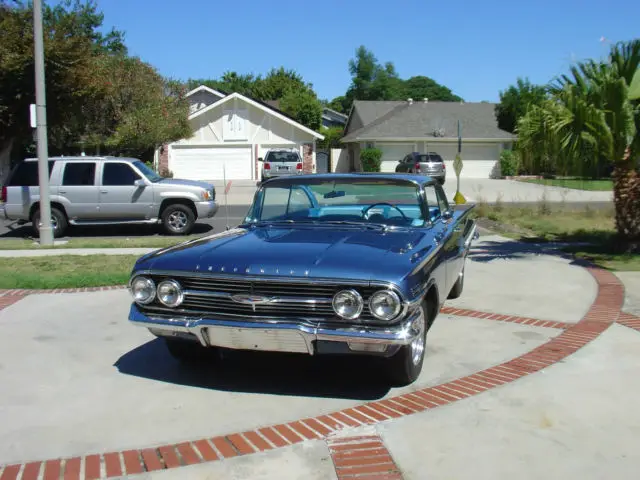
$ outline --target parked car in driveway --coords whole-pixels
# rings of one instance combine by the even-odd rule
[[[442,157],[438,154],[434,152],[421,153],[417,152],[413,152],[403,158],[399,163],[395,171],[401,173],[413,173],[427,175],[438,180],[441,185],[445,184],[446,176],[446,166]]]
[[[273,178],[261,184],[244,222],[232,229],[143,255],[135,264],[128,285],[133,298],[128,319],[164,339],[170,353],[180,360],[194,360],[208,349],[232,349],[298,353],[311,355],[352,354],[382,357],[391,379],[403,385],[415,381],[424,362],[426,337],[445,299],[462,295],[466,258],[477,229],[470,215],[473,205],[452,209],[441,186],[433,179],[420,175],[334,173]]]
[[[168,234],[187,234],[191,232],[197,219],[213,217],[218,209],[215,187],[208,183],[162,177],[140,160],[134,158],[81,156],[77,157],[49,157],[51,220],[54,236],[59,237],[65,233],[69,225],[87,226],[161,224]],[[0,206],[0,217],[24,223],[31,222],[37,235],[40,223],[40,196],[37,159],[27,159],[13,169],[2,189],[2,200],[5,204]]]
[[[264,158],[259,158],[259,162],[262,162],[262,170],[261,177],[263,181],[274,177],[286,175],[303,174],[303,161],[299,153],[296,149],[288,148],[276,148],[268,150]]]

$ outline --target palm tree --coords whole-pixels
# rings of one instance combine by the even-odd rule
[[[571,68],[570,75],[563,75],[550,85],[551,99],[539,106],[531,108],[520,121],[518,127],[519,142],[526,147],[525,152],[538,148],[555,157],[555,161],[566,166],[593,164],[606,157],[613,165],[614,199],[617,232],[622,240],[634,249],[640,248],[640,179],[635,160],[640,152],[640,101],[630,96],[630,86],[640,64],[640,39],[613,45],[607,62],[586,61]]]

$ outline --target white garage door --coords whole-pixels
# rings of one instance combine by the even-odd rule
[[[376,147],[382,151],[382,157],[381,172],[394,172],[400,161],[408,154],[415,150],[415,144],[382,144],[376,143]]]
[[[176,148],[172,150],[169,167],[175,178],[194,180],[223,180],[226,176],[226,180],[250,180],[252,176],[252,156],[250,147],[210,147],[208,148]]]
[[[498,145],[493,143],[485,144],[463,144],[461,156],[463,161],[463,169],[461,173],[461,178],[490,178],[496,166],[498,158]],[[447,169],[447,176],[455,177],[455,172],[453,168],[453,162],[457,153],[457,143],[452,143],[440,144],[433,142],[427,145],[427,150],[431,152],[435,152],[442,156],[445,161]]]

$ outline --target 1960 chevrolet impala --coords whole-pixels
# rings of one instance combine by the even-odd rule
[[[423,366],[427,334],[445,299],[458,297],[463,290],[465,262],[472,240],[477,238],[475,222],[469,214],[474,205],[452,210],[440,185],[428,176],[395,174],[324,174],[278,177],[262,183],[242,224],[225,232],[192,240],[142,256],[135,264],[128,287],[133,297],[129,320],[164,339],[170,353],[180,360],[192,360],[209,348],[320,354],[362,354],[383,357],[391,381],[405,385],[416,380]]]

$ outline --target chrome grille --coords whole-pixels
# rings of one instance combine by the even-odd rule
[[[381,287],[355,286],[335,283],[286,282],[275,280],[234,278],[210,276],[195,276],[183,277],[175,275],[169,276],[150,275],[157,284],[168,277],[179,282],[185,291],[185,298],[181,306],[175,309],[168,309],[156,301],[141,308],[151,311],[171,311],[177,314],[194,315],[218,314],[237,315],[245,317],[290,317],[333,320],[339,320],[334,311],[331,303],[335,293],[346,288],[353,288],[361,294],[366,305],[358,320],[377,323],[377,319],[371,315],[368,309],[368,298]],[[231,297],[238,294],[249,294],[275,298],[271,303],[257,304],[250,305],[236,302]]]

